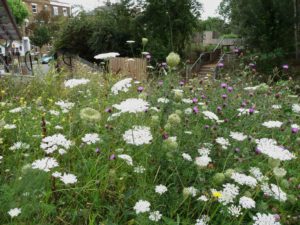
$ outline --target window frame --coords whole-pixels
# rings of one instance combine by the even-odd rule
[[[31,7],[32,13],[37,14],[38,12],[38,5],[35,3],[31,3]],[[35,11],[34,9],[35,7]]]

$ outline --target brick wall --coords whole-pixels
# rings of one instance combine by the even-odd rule
[[[58,3],[54,2],[52,2],[49,0],[23,0],[23,1],[27,6],[31,16],[30,16],[29,20],[32,21],[34,21],[34,17],[43,10],[49,10],[51,15],[51,17],[56,16],[64,16],[64,9],[66,9],[67,15],[68,16],[72,15],[71,14],[71,8],[66,6],[62,6]],[[37,9],[37,13],[33,12],[33,10],[32,5],[35,4]],[[55,15],[55,8],[57,8],[57,11],[58,15]]]

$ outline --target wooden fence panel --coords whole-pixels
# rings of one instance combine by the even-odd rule
[[[129,76],[135,79],[140,80],[146,80],[147,78],[147,63],[146,59],[136,58],[123,58],[117,57],[119,58],[113,58],[109,60],[109,66],[108,64],[109,72],[110,72],[114,74],[118,74],[122,76]]]

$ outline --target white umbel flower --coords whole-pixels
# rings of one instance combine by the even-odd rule
[[[132,157],[126,154],[122,154],[118,155],[118,158],[125,160],[125,161],[128,165],[133,166],[133,162]]]
[[[3,127],[3,129],[8,130],[16,129],[16,125],[14,124],[5,124]]]
[[[188,154],[186,153],[182,153],[182,156],[184,160],[188,161],[192,161],[192,157]]]
[[[129,98],[119,104],[115,104],[112,106],[121,112],[119,113],[126,113],[126,112],[130,113],[134,113],[145,112],[149,107],[149,103],[145,101],[142,99],[133,98]]]
[[[19,107],[12,109],[8,112],[13,113],[17,113],[21,112],[27,108],[25,107]]]
[[[239,217],[241,214],[241,207],[239,206],[232,205],[228,207],[228,210],[229,214],[235,217]]]
[[[262,138],[264,139],[257,140],[257,150],[258,148],[261,152],[262,153],[270,157],[271,158],[276,159],[281,161],[285,161],[290,160],[296,158],[295,155],[287,150],[280,146],[278,146],[276,141],[272,139]]]
[[[57,163],[56,159],[48,157],[45,157],[45,158],[38,160],[37,160],[32,163],[32,167],[33,169],[37,169],[47,172],[51,171],[49,170],[58,166],[58,161]]]
[[[266,121],[268,122],[264,122],[262,125],[268,128],[280,128],[281,127],[283,123],[279,121]]]
[[[203,215],[202,217],[196,220],[196,224],[194,225],[208,225],[208,223],[210,219],[207,215]]]
[[[187,187],[183,189],[183,195],[186,196],[190,196],[195,197],[197,195],[198,191],[195,187],[191,186],[192,187]]]
[[[223,121],[224,120],[220,120],[218,116],[214,113],[209,111],[203,111],[202,113],[204,114],[205,118],[212,120],[218,123],[222,123]]]
[[[13,208],[15,209],[11,209],[8,211],[8,215],[9,214],[11,218],[16,217],[21,213],[21,209],[19,208]]]
[[[110,53],[105,53],[99,54],[93,57],[96,59],[103,59],[103,60],[107,59],[114,58],[120,55],[119,53],[115,52],[108,52]]]
[[[116,95],[120,92],[128,92],[130,87],[133,85],[131,85],[132,79],[133,78],[127,78],[122,80],[121,80],[114,84],[112,88],[111,89],[112,93],[115,95]]]
[[[64,135],[60,134],[54,134],[56,135],[49,136],[42,139],[42,142],[40,146],[47,154],[50,154],[59,149],[59,147],[66,148],[64,149],[69,149],[71,145],[71,141],[67,140]]]
[[[282,106],[280,105],[272,105],[272,108],[277,110],[282,108]]]
[[[258,213],[253,217],[254,223],[253,225],[280,225],[280,222],[276,222],[275,216],[271,214],[266,214]]]
[[[196,200],[206,202],[208,201],[208,198],[204,195],[201,196]]]
[[[247,137],[247,136],[242,133],[238,132],[230,132],[230,137],[238,141],[243,141],[248,138]]]
[[[257,183],[257,181],[254,177],[248,176],[247,175],[235,172],[235,173],[232,174],[231,178],[236,182],[241,185],[246,185],[252,188],[256,187]]]
[[[15,142],[17,143],[13,143],[15,144],[8,149],[12,151],[23,149],[25,150],[30,148],[30,145],[26,143],[20,142]]]
[[[212,161],[211,158],[205,155],[204,155],[200,157],[197,157],[195,160],[195,164],[200,167],[204,167],[208,166],[208,164]]]
[[[66,184],[73,184],[77,182],[77,177],[75,175],[71,174],[63,173],[65,174],[63,174],[59,177],[62,182]]]
[[[133,129],[128,130],[124,133],[123,138],[126,143],[138,146],[145,144],[150,144],[152,139],[152,135],[149,127],[139,126],[134,126]]]
[[[287,199],[287,194],[278,186],[274,184],[271,184],[270,186],[266,183],[264,183],[261,187],[261,188],[265,195],[270,196],[281,202],[285,202]]]
[[[162,98],[158,98],[157,101],[158,103],[162,103],[166,104],[170,102],[170,100],[166,98],[160,97]]]
[[[216,142],[221,145],[222,149],[226,150],[227,148],[228,150],[228,146],[230,146],[230,144],[229,140],[222,137],[218,137],[217,139],[216,137]]]
[[[67,113],[73,108],[75,104],[71,102],[65,101],[57,101],[59,102],[55,102],[55,105],[59,106],[61,109],[63,113]]]
[[[85,135],[82,139],[83,142],[89,145],[94,144],[100,141],[100,139],[99,135],[95,133],[90,133],[92,134],[85,134]]]
[[[292,111],[296,113],[300,113],[300,104],[293,104],[292,107]]]
[[[152,211],[154,212],[150,212],[149,218],[151,221],[158,222],[160,219],[161,221],[162,215],[159,211]]]
[[[134,209],[137,215],[138,214],[148,212],[150,211],[150,208],[151,204],[147,201],[143,200],[139,200],[138,203],[137,201],[134,207]]]
[[[240,198],[239,203],[243,208],[248,209],[255,208],[256,202],[251,198],[244,196]]]
[[[222,197],[218,198],[218,201],[224,205],[228,205],[229,203],[233,203],[234,200],[239,193],[239,187],[234,184],[228,183],[223,185],[223,189],[221,192],[220,190],[221,196]]]
[[[84,85],[90,82],[90,80],[82,78],[83,79],[71,79],[64,82],[65,87],[69,88],[73,88],[78,86],[80,85]]]
[[[155,192],[159,194],[160,195],[161,195],[168,191],[167,187],[164,185],[157,185],[155,188]]]

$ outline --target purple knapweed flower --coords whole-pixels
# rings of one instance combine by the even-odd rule
[[[253,114],[255,111],[255,109],[251,107],[249,110],[249,114]]]
[[[115,160],[116,158],[115,154],[113,154],[108,158],[111,160]]]
[[[295,134],[299,132],[299,128],[295,127],[294,126],[291,130],[293,134]]]
[[[219,68],[223,68],[224,67],[224,63],[220,63],[222,62],[218,63],[217,67]]]
[[[221,86],[221,88],[225,89],[225,87],[226,89],[228,85],[226,83],[222,83]]]
[[[200,113],[199,112],[199,110],[197,106],[193,107],[193,112],[196,114]]]
[[[256,148],[255,152],[257,155],[261,154],[261,150],[257,148]]]
[[[193,98],[192,100],[194,104],[195,102],[195,105],[198,101],[198,99],[197,98]]]
[[[225,94],[224,94],[221,96],[224,100],[227,99],[227,95]]]
[[[281,218],[279,214],[275,214],[274,217],[277,222],[280,221],[280,217]]]
[[[243,108],[247,106],[247,103],[246,102],[242,102],[241,107]]]
[[[254,68],[257,66],[253,63],[249,63],[249,67]]]
[[[282,66],[283,69],[288,70],[289,69],[289,65],[286,64]]]
[[[105,112],[110,113],[112,113],[112,109],[108,107],[108,108],[105,109]]]
[[[139,90],[137,91],[141,93],[144,89],[144,87],[140,86],[136,89]]]
[[[165,140],[169,138],[169,135],[167,133],[163,133],[162,138]]]
[[[229,87],[227,88],[228,92],[232,92],[233,91],[233,87]]]

